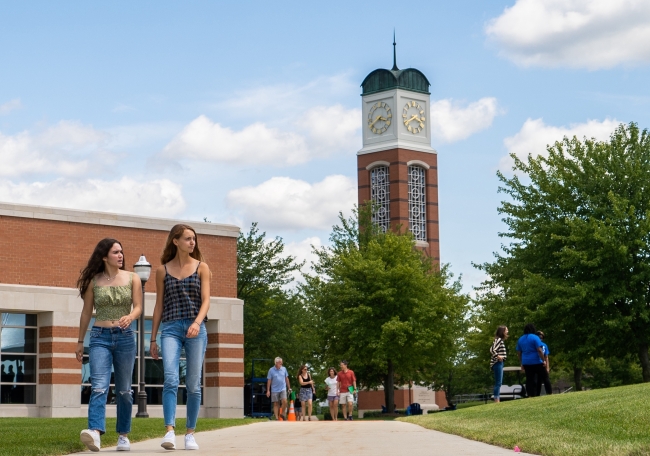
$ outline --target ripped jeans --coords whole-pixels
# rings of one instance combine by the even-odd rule
[[[115,388],[113,396],[117,407],[117,416],[116,431],[120,434],[126,434],[130,432],[131,428],[132,406],[133,402],[132,377],[136,352],[136,345],[134,332],[131,328],[123,329],[117,327],[109,328],[93,326],[90,333],[89,358],[91,378],[91,394],[88,409],[88,429],[99,430],[101,434],[105,434],[106,409],[107,397],[109,393],[113,366]]]

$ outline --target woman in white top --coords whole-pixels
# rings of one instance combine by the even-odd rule
[[[338,387],[338,381],[335,369],[331,367],[328,370],[328,377],[324,380],[328,388],[327,398],[329,405],[330,413],[333,421],[337,421],[339,392]]]

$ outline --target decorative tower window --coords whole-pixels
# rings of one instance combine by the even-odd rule
[[[375,204],[375,208],[372,219],[381,229],[384,233],[390,228],[389,183],[389,170],[387,166],[376,166],[370,171],[371,179],[371,199]]]
[[[425,169],[419,166],[408,166],[408,185],[409,223],[410,229],[417,241],[426,241],[426,188]]]

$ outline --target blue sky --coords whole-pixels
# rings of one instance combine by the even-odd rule
[[[208,1],[0,2],[0,201],[87,209],[240,224],[245,230],[253,220],[271,235],[283,236],[291,253],[309,259],[309,245],[325,243],[339,209],[347,213],[356,199],[356,153],[361,147],[360,83],[371,70],[392,66],[392,31],[397,30],[399,68],[416,67],[431,80],[433,146],[439,153],[441,259],[462,277],[467,290],[483,278],[470,264],[488,261],[501,244],[497,169],[508,170],[508,152],[521,155],[544,153],[545,145],[567,134],[605,139],[619,122],[637,121],[642,128],[650,127],[650,5],[639,0],[509,0],[401,3],[379,0],[371,2],[226,2]]]

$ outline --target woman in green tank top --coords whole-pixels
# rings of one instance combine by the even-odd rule
[[[79,339],[75,353],[78,361],[82,363],[84,352],[84,340],[94,307],[95,313],[95,321],[90,333],[89,356],[91,379],[91,392],[88,409],[88,429],[81,431],[80,437],[83,443],[92,451],[100,451],[100,435],[105,433],[106,401],[110,390],[111,370],[114,369],[115,393],[115,401],[117,408],[117,419],[116,430],[119,435],[117,451],[130,451],[130,443],[127,436],[130,431],[133,397],[131,381],[134,365],[136,351],[135,336],[131,325],[142,313],[142,286],[138,275],[124,271],[124,256],[121,242],[107,237],[98,243],[86,266],[81,272],[77,285],[84,303],[80,319]]]

